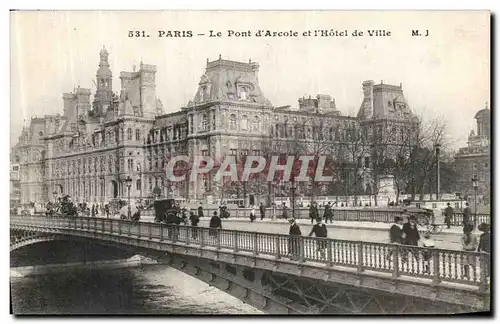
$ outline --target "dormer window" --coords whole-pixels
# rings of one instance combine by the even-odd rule
[[[247,98],[246,89],[244,88],[243,87],[240,91],[239,95],[239,99],[242,100],[246,100]]]
[[[206,86],[202,86],[201,89],[201,102],[204,102],[205,101],[207,96],[206,97],[207,88]]]
[[[208,122],[208,118],[207,115],[203,115],[202,118],[202,129],[206,131],[207,129],[208,131],[208,126],[209,126]]]

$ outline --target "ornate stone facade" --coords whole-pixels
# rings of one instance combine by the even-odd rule
[[[376,85],[371,81],[363,82],[364,97],[358,117],[342,116],[331,96],[327,95],[299,99],[299,108],[273,107],[260,88],[258,80],[259,63],[253,62],[245,63],[219,59],[208,63],[193,99],[178,112],[163,114],[161,101],[156,97],[155,86],[156,66],[141,64],[139,71],[120,72],[121,90],[119,95],[112,92],[112,75],[108,61],[108,53],[104,48],[101,52],[94,101],[90,106],[90,90],[78,87],[74,92],[63,94],[64,114],[32,119],[30,127],[23,130],[17,150],[23,158],[21,162],[21,182],[22,202],[48,199],[55,193],[71,194],[77,201],[101,202],[114,197],[127,197],[127,189],[124,182],[128,175],[132,178],[131,197],[149,197],[155,187],[162,188],[164,195],[200,199],[209,195],[217,196],[222,189],[207,176],[201,177],[192,182],[170,183],[165,179],[165,166],[173,155],[209,155],[219,161],[228,155],[240,156],[265,154],[271,151],[290,152],[290,147],[269,147],[274,138],[284,142],[291,140],[314,143],[320,140],[333,147],[349,141],[349,129],[364,128],[366,132],[375,134],[381,126],[389,123],[405,130],[418,121],[413,115],[404,97],[401,86]],[[228,184],[228,193],[240,196],[267,195],[272,185],[260,180],[245,184]],[[364,167],[370,168],[369,158]]]
[[[469,136],[467,147],[461,148],[456,156],[456,168],[460,178],[457,182],[457,189],[460,193],[469,197],[469,200],[474,199],[474,189],[472,185],[472,179],[475,175],[479,179],[478,184],[478,194],[480,203],[489,203],[491,183],[491,174],[490,137],[490,110],[487,108],[478,111],[474,118],[477,120],[477,134],[472,130]]]

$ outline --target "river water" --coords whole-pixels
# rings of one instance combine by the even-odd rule
[[[162,265],[148,265],[143,267],[114,269],[82,270],[72,270],[31,277],[11,278],[11,285],[12,307],[14,314],[262,314],[262,312],[217,289],[172,268]]]

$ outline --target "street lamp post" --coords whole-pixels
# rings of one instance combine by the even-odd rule
[[[273,183],[272,186],[273,190],[272,190],[273,195],[272,200],[272,220],[275,220],[276,206],[276,189],[278,185],[275,183]]]
[[[440,149],[441,145],[440,144],[436,144],[435,146],[436,154],[436,172],[437,182],[436,180],[437,185],[436,200],[440,200]]]
[[[140,191],[140,199],[142,202],[142,168],[140,163],[138,163],[137,166],[137,170],[139,173],[140,189],[139,187]]]
[[[130,191],[132,179],[131,180],[130,176],[127,176],[127,178],[125,180],[126,185],[128,189],[128,218],[130,221],[131,217],[131,212],[130,195]]]
[[[477,196],[478,184],[478,180],[477,175],[474,175],[473,179],[472,177],[472,182],[474,190],[474,228],[477,229]]]
[[[105,179],[103,175],[102,174],[99,178],[101,182],[101,196],[101,212],[104,211],[104,197],[105,195],[104,182],[105,184],[104,179]],[[107,218],[109,217],[108,213],[107,215],[106,213]]]
[[[297,189],[295,185],[295,178],[292,174],[291,183],[291,189],[290,187],[291,192],[292,214],[292,218],[295,219],[295,190]]]

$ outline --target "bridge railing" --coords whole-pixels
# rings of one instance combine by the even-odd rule
[[[441,249],[434,249],[412,246],[310,237],[197,227],[170,225],[146,222],[134,222],[125,220],[81,217],[69,218],[51,218],[36,216],[11,216],[11,224],[36,227],[40,230],[55,233],[60,229],[67,229],[79,232],[107,233],[112,236],[118,236],[149,240],[195,245],[201,248],[227,249],[237,252],[249,253],[253,255],[267,255],[277,259],[288,258],[300,262],[312,262],[329,266],[341,266],[351,268],[360,273],[366,270],[391,273],[394,278],[403,276],[427,278],[436,284],[442,281],[461,283],[480,287],[480,291],[485,291],[488,284],[489,270],[489,254],[483,253]]]
[[[382,210],[372,209],[359,209],[333,208],[333,221],[374,222],[393,223],[396,216],[401,216],[401,210],[381,209]],[[251,209],[247,208],[237,208],[229,210],[231,218],[245,218],[249,220]],[[295,208],[295,218],[300,219],[309,219],[309,208]],[[463,212],[455,212],[451,220],[451,225],[456,226],[462,225],[463,221]],[[477,224],[485,223],[490,224],[490,214],[478,213],[477,216]],[[212,209],[204,209],[204,216],[212,217],[214,211],[220,212],[218,211],[220,210],[211,208]],[[282,218],[283,212],[281,208],[276,208],[274,211],[275,218]],[[267,218],[271,218],[273,212],[272,208],[266,208],[265,217]],[[143,214],[146,215],[154,216],[154,210],[148,210]],[[324,214],[324,209],[321,208],[317,211],[322,218]],[[260,213],[258,209],[256,209],[256,218],[260,218]],[[291,218],[291,210],[288,213],[288,218]],[[471,217],[472,222],[475,216],[473,213]]]

